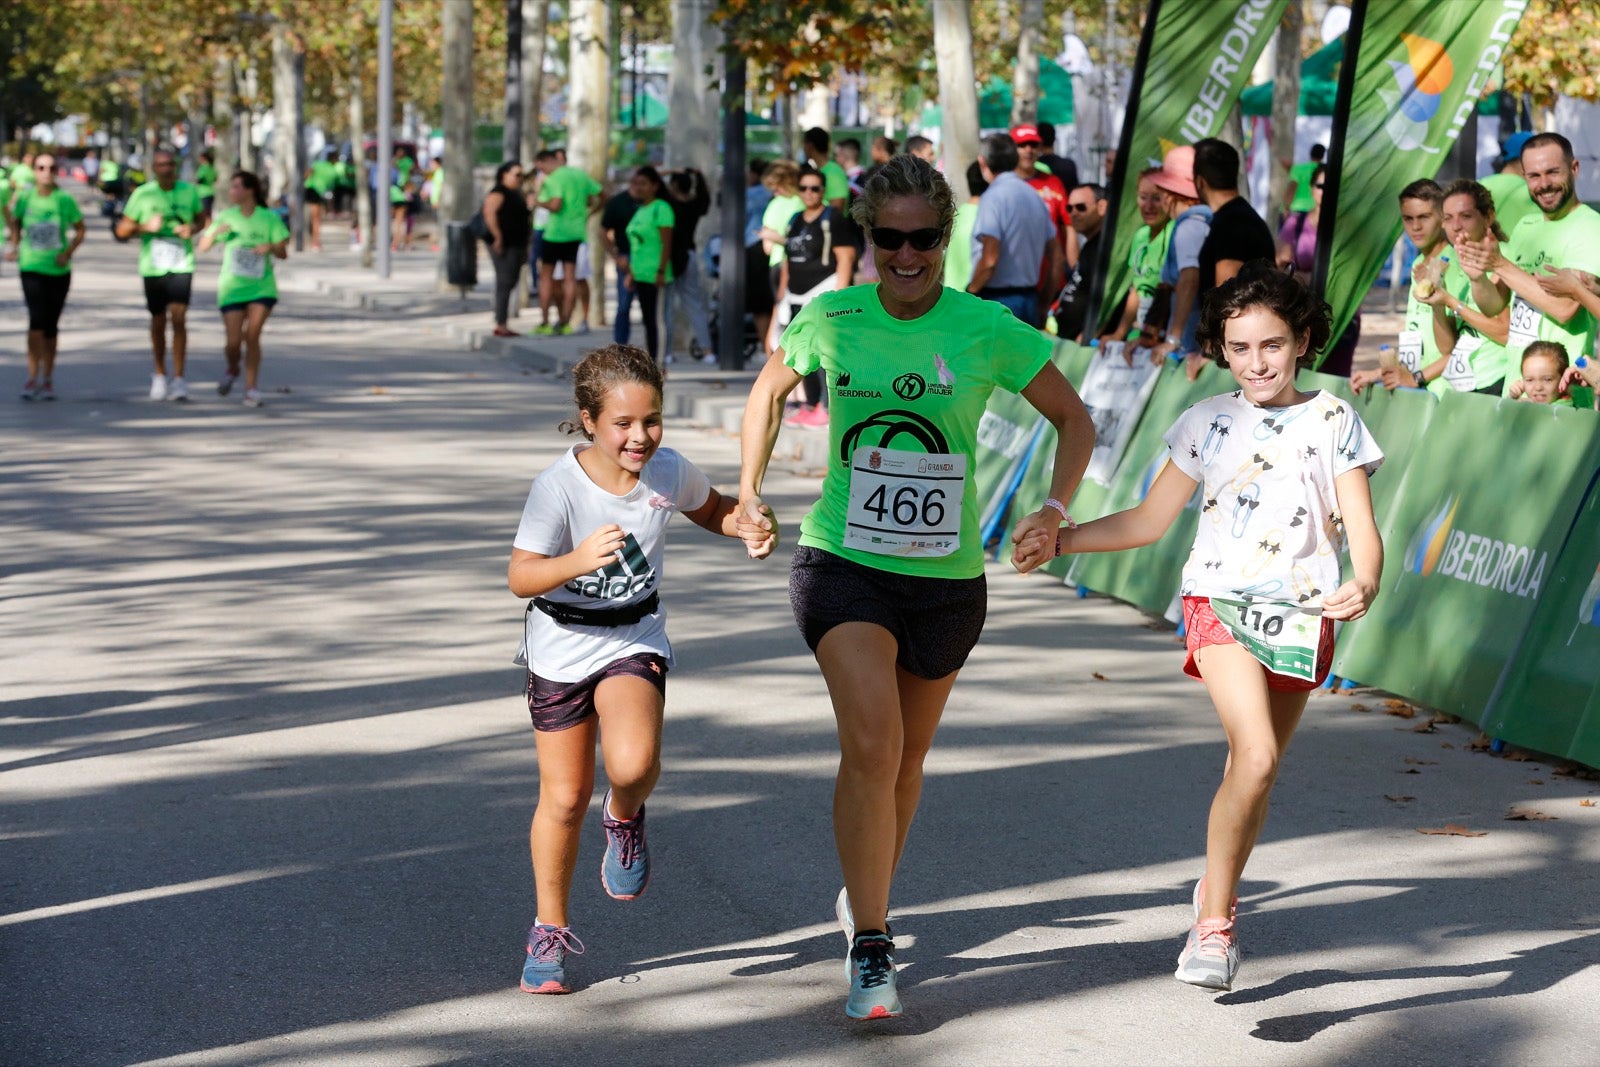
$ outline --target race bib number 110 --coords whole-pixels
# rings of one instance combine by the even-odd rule
[[[849,548],[881,555],[936,557],[952,554],[959,548],[962,505],[968,458],[964,455],[948,455],[865,447],[857,449],[852,456],[849,500],[844,544]]]

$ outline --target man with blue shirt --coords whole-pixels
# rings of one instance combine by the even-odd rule
[[[1062,254],[1048,210],[1034,189],[1016,175],[1019,158],[1015,143],[1007,134],[994,134],[984,139],[979,161],[984,179],[990,183],[979,200],[972,245],[973,273],[966,291],[1004,305],[1019,319],[1037,327],[1040,323],[1038,295],[1042,264],[1048,284],[1045,291],[1058,292],[1063,283]]]

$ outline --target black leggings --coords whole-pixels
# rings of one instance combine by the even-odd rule
[[[29,312],[29,330],[41,332],[46,338],[55,338],[58,333],[58,325],[67,297],[71,281],[71,274],[54,275],[24,270],[20,275],[25,302]]]
[[[495,274],[494,305],[494,321],[497,326],[505,326],[508,320],[510,297],[527,257],[527,249],[525,245],[514,246],[506,245],[502,253],[496,254],[491,250],[491,258]]]
[[[640,306],[646,339],[646,348],[653,362],[660,366],[660,334],[661,330],[660,313],[660,301],[661,291],[654,283],[646,283],[635,280],[634,287]]]

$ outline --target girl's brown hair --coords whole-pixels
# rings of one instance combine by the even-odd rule
[[[1331,331],[1331,311],[1327,303],[1316,298],[1304,284],[1274,266],[1270,259],[1247,262],[1236,276],[1208,293],[1204,301],[1196,339],[1204,353],[1226,369],[1227,363],[1224,341],[1227,321],[1255,307],[1263,308],[1287,323],[1296,342],[1305,336],[1309,341],[1305,355],[1298,361],[1301,366],[1312,366],[1316,356],[1329,342]]]
[[[626,384],[642,384],[654,389],[658,396],[663,392],[663,380],[660,370],[645,351],[629,345],[613,344],[588,353],[572,370],[574,400],[580,412],[588,414],[592,421],[600,418],[606,396],[615,387]],[[580,418],[564,420],[559,427],[566,434],[579,433],[593,440]]]

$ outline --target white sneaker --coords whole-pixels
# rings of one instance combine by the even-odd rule
[[[153,401],[162,401],[168,398],[168,385],[166,377],[161,374],[152,374],[149,398]]]
[[[243,398],[243,405],[247,407],[256,408],[262,407],[264,403],[259,389],[253,388],[247,388],[244,393]]]
[[[570,327],[569,333],[573,335],[584,335],[591,333],[591,326],[585,321],[581,321]]]
[[[1203,919],[1191,928],[1185,947],[1180,955],[1175,975],[1178,981],[1204,988],[1227,991],[1231,989],[1239,967],[1240,952],[1233,924],[1225,919]]]
[[[189,395],[184,377],[173,377],[167,389],[167,399],[174,401],[187,401]]]
[[[707,352],[700,357],[701,362],[708,365],[717,365],[719,361],[718,357],[715,353]]]
[[[855,924],[847,888],[841,887],[835,903],[835,914],[848,944],[853,945],[855,933]]]

